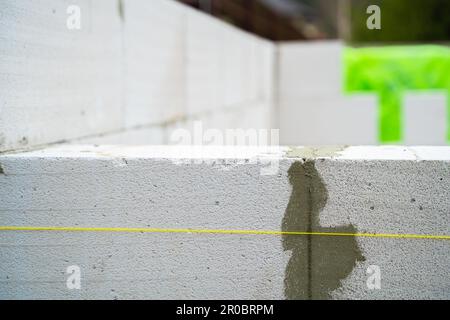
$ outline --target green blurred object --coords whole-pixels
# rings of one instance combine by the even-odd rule
[[[402,98],[405,91],[428,90],[445,90],[447,94],[447,141],[450,141],[450,99],[449,95],[450,85],[450,48],[445,46],[429,45],[421,46],[396,46],[353,48],[346,48],[344,52],[344,92],[349,93],[361,92],[365,93],[370,92],[378,94],[379,110],[378,114],[379,132],[379,141],[385,143],[402,142]]]

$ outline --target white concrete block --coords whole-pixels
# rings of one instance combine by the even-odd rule
[[[262,96],[264,101],[268,104],[269,109],[274,113],[275,105],[275,96],[277,84],[277,58],[278,60],[277,51],[277,47],[275,44],[268,42],[264,42],[260,50],[261,58],[260,66],[258,66],[258,70],[260,73],[258,77],[260,86],[259,88],[258,97]]]
[[[270,120],[271,112],[271,107],[270,103],[255,103],[249,107],[239,110],[233,113],[233,123],[237,124],[233,127],[242,128],[267,129],[271,129],[271,118]]]
[[[66,145],[32,152],[0,155],[0,196],[0,226],[121,227],[244,230],[307,231],[383,234],[450,235],[450,148],[360,147],[339,150],[302,148],[281,148],[270,151],[270,159],[279,161],[279,171],[276,175],[262,176],[258,161],[266,157],[269,150],[264,148],[230,148],[87,146]],[[145,299],[151,298],[190,299],[206,298],[245,299],[319,298],[348,299],[449,299],[450,248],[446,240],[357,237],[344,237],[195,233],[157,233],[37,231],[0,231],[0,295],[2,299],[20,298]],[[67,290],[65,272],[68,265],[79,265],[82,272],[82,290]],[[367,267],[377,265],[381,271],[381,290],[367,288]]]
[[[284,93],[280,98],[279,103],[279,112],[280,138],[281,144],[288,145],[304,144],[305,145],[326,145],[343,144],[348,145],[369,144],[377,144],[377,102],[375,97],[362,95],[348,96],[338,95],[334,96],[312,97],[308,98],[295,93],[288,94]]]
[[[261,103],[273,107],[273,82],[274,44],[260,39],[173,1],[164,0],[146,1],[125,0],[113,3],[105,0],[95,1],[94,5],[88,0],[58,2],[49,0],[39,3],[22,0],[17,2],[7,1],[1,4],[5,14],[0,35],[5,40],[0,53],[5,62],[0,69],[0,77],[3,102],[0,106],[0,151],[83,138],[151,125],[162,125],[187,116],[201,117],[215,110],[250,106]],[[81,12],[82,30],[69,30],[66,26],[68,15],[66,10],[69,5],[79,5]]]
[[[72,142],[74,144],[85,144],[108,145],[118,145],[116,144],[124,145],[161,145],[166,143],[165,134],[165,129],[162,127],[158,127],[154,127],[135,129],[130,129],[115,133],[101,135],[89,138],[77,139]]]
[[[411,158],[412,154],[405,150],[406,156],[401,157],[395,147],[381,155],[366,147],[360,154],[359,161],[348,159],[349,163],[336,161],[329,165],[320,163],[315,164],[327,186],[328,194],[327,204],[320,213],[320,226],[331,227],[346,224],[355,226],[360,233],[382,233],[434,235],[439,234],[450,235],[449,206],[448,199],[450,164],[448,160],[450,149],[445,149],[445,162],[440,162],[428,152],[427,158],[432,161],[402,160]],[[450,262],[450,253],[447,241],[426,241],[415,239],[403,241],[399,239],[371,238],[360,237],[356,240],[365,259],[356,262],[351,274],[341,282],[341,287],[330,294],[332,299],[448,299],[450,292],[450,283],[446,279]],[[369,266],[379,267],[381,280],[379,289],[367,287],[367,281],[371,275],[368,271]],[[331,263],[333,258],[325,258],[323,263]],[[370,158],[389,159],[394,160],[369,160]],[[366,153],[373,154],[368,158],[363,158]]]
[[[362,95],[344,96],[342,90],[342,57],[343,43],[336,41],[325,41],[327,42],[297,43],[281,43],[278,48],[277,95],[278,107],[276,116],[280,130],[280,140],[282,144],[298,145],[367,144],[377,144],[377,119],[378,109],[376,95]]]
[[[126,126],[131,127],[139,125],[159,124],[185,113],[186,60],[186,16],[188,9],[174,1],[160,0],[145,1],[123,0],[124,22],[124,50],[126,71],[124,75],[125,81],[126,109],[125,107]]]
[[[2,61],[0,69],[0,151],[9,150],[85,136],[118,129],[122,126],[121,99],[122,70],[120,60],[122,48],[121,41],[121,25],[117,2],[105,0],[93,1],[84,0],[64,1],[47,0],[43,1],[33,1],[27,0],[11,1],[0,2],[2,17],[0,24],[0,60]],[[67,21],[70,16],[66,11],[71,4],[80,7],[80,30],[67,29]]]
[[[187,17],[187,105],[187,113],[191,115],[222,108],[233,107],[258,100],[271,101],[272,97],[271,89],[275,48],[273,44],[241,31],[222,22],[195,11],[189,11]]]
[[[336,41],[300,43],[280,43],[278,48],[279,52],[279,82],[278,86],[280,95],[287,94],[294,92],[299,95],[318,97],[325,95],[339,95],[342,91],[342,83],[343,79],[341,54],[344,46],[342,42]]]
[[[182,119],[166,126],[164,131],[166,140],[165,139],[165,144],[172,145],[192,145],[193,137],[191,140],[185,139],[184,132],[193,132],[193,124],[195,120],[191,119]],[[183,135],[180,135],[180,132],[183,132]]]
[[[205,15],[194,11],[190,11],[187,18],[187,37],[186,41],[187,49],[187,102],[187,110],[188,114],[195,114],[207,110],[220,108],[221,86],[221,82],[222,74],[224,70],[221,66],[221,61],[222,45],[224,41],[224,30],[223,26]],[[236,61],[236,58],[230,57],[230,61]],[[239,98],[230,97],[231,100],[239,100]]]
[[[237,131],[243,129],[247,135],[254,135],[263,137],[257,139],[259,144],[270,143],[270,118],[271,106],[260,104],[244,105],[237,108],[229,108],[216,110],[216,111],[191,117],[177,122],[168,126],[166,131],[169,144],[180,144],[184,145],[195,144],[200,144],[199,141],[205,145],[236,145],[232,142],[227,142],[226,136],[228,131],[238,134]],[[182,129],[190,138],[190,143],[183,139],[178,138],[180,133],[178,129]],[[268,138],[264,138],[267,134]]]
[[[442,146],[416,146],[412,147],[407,148],[412,151],[414,154],[417,160],[445,160],[450,156],[448,147]]]
[[[404,143],[407,145],[447,145],[447,111],[447,92],[423,92],[421,93],[407,93],[404,98],[404,116],[403,120],[404,134]]]

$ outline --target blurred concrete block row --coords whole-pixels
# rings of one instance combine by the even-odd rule
[[[0,226],[112,228],[207,229],[260,231],[301,231],[349,233],[347,237],[266,234],[227,234],[184,232],[179,233],[110,231],[0,231],[0,299],[410,299],[450,299],[450,247],[447,239],[401,238],[407,234],[429,236],[450,235],[450,147],[350,147],[332,151],[328,148],[280,148],[165,146],[90,146],[60,145],[30,152],[0,155]],[[80,267],[80,290],[71,290],[67,285],[69,265]],[[275,169],[270,175],[260,175],[265,165],[272,161]],[[395,237],[359,237],[358,233],[399,235]]]
[[[275,45],[234,28],[229,25],[170,0],[72,1],[49,0],[41,1],[20,0],[16,1],[2,1],[0,8],[2,15],[0,32],[1,44],[0,86],[2,101],[0,105],[0,151],[9,150],[86,137],[87,141],[109,133],[116,136],[129,129],[148,127],[160,133],[143,140],[165,143],[164,132],[167,126],[183,119],[182,123],[194,116],[201,119],[215,112],[219,114],[225,110],[235,110],[236,115],[255,105],[261,106],[261,112],[267,114],[273,103],[273,78]],[[80,8],[81,29],[71,29],[66,25],[70,16],[68,9],[72,4]],[[269,127],[270,119],[266,117],[258,126]],[[133,139],[118,139],[134,143]]]
[[[1,1],[0,45],[0,151],[22,149],[64,141],[80,143],[103,142],[126,144],[170,144],[173,128],[190,128],[193,121],[201,121],[206,128],[280,128],[280,143],[297,145],[364,144],[378,144],[377,96],[369,94],[344,95],[342,87],[342,43],[337,41],[304,43],[273,43],[244,32],[225,23],[170,0],[76,0],[72,1],[46,0],[37,2],[29,0]],[[439,92],[416,93],[404,97],[404,144],[445,145],[445,96]],[[73,29],[69,22],[73,20],[73,5],[79,9],[79,29]]]

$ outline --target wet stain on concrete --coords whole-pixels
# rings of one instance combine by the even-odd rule
[[[286,154],[286,157],[291,158],[310,159],[321,158],[334,157],[339,155],[343,151],[348,147],[346,146],[324,146],[320,147],[290,147]]]
[[[291,257],[286,268],[284,282],[286,299],[331,299],[330,293],[341,286],[341,281],[349,275],[355,266],[357,261],[365,261],[354,237],[302,236],[284,235],[282,241],[284,251],[291,251]],[[326,186],[316,169],[314,160],[306,160],[293,163],[288,172],[290,184],[292,185],[292,192],[282,223],[282,231],[330,232],[347,233],[357,233],[356,228],[352,225],[333,227],[321,227],[319,223],[319,214],[326,204],[328,197]]]
[[[124,5],[123,0],[118,0],[118,10],[119,16],[122,22],[126,21],[125,20],[124,9]]]

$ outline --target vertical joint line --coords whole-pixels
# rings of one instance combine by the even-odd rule
[[[307,281],[307,294],[308,300],[312,300],[312,280],[313,282],[312,275],[312,235],[310,234],[312,231],[312,215],[313,207],[312,209],[313,201],[312,202],[313,193],[312,195],[313,190],[311,190],[312,186],[312,179],[308,172],[305,171],[308,182],[308,208],[307,217],[308,215],[307,232],[309,233],[307,236],[307,270],[308,274]]]

